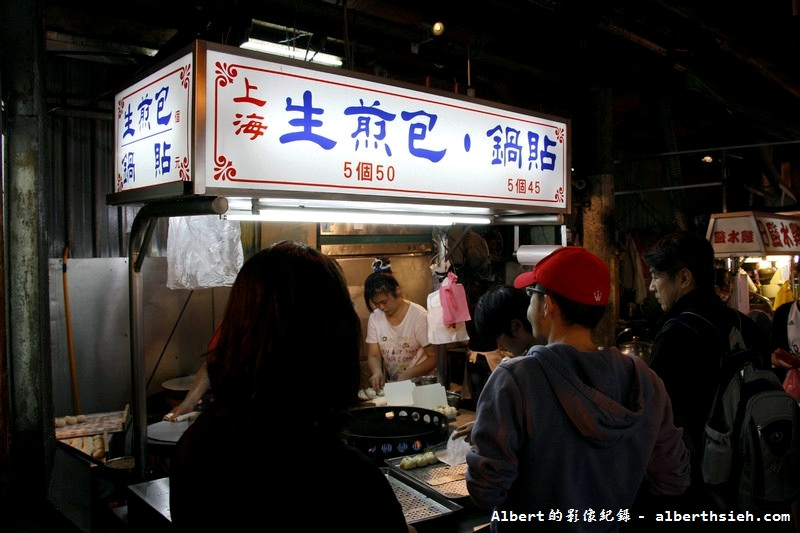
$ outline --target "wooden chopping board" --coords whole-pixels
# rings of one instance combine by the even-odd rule
[[[86,421],[79,423],[58,428],[55,428],[56,438],[61,439],[87,436],[106,433],[111,433],[124,431],[130,418],[129,410],[90,414],[86,414]]]

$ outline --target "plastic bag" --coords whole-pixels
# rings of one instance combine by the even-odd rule
[[[444,313],[440,298],[440,293],[438,290],[428,294],[427,300],[428,343],[432,344],[447,344],[452,342],[465,341],[470,339],[466,328],[465,322],[460,322],[450,325],[444,323]]]
[[[455,466],[466,463],[466,454],[471,450],[472,446],[467,442],[465,437],[454,438],[453,433],[448,440],[445,453],[443,454],[437,454],[437,458],[448,465]]]
[[[444,324],[450,325],[471,320],[464,286],[457,283],[457,276],[451,272],[447,276],[443,281],[439,289],[440,299],[443,311],[443,320]]]
[[[787,370],[783,385],[784,390],[792,396],[796,401],[800,402],[800,369],[796,368],[791,368]]]
[[[171,289],[194,289],[220,287],[232,285],[243,263],[243,254],[240,224],[236,221],[224,220],[212,215],[173,217],[169,218],[169,231],[167,241],[167,262],[168,266],[167,287]]]

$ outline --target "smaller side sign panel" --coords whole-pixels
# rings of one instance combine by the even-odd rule
[[[192,104],[193,54],[190,53],[173,62],[120,93],[116,95],[115,130],[115,193],[192,179],[192,163],[190,154],[192,123]]]
[[[795,255],[800,253],[800,219],[785,217],[754,214],[713,218],[708,238],[712,244],[717,255],[741,256],[776,255]]]

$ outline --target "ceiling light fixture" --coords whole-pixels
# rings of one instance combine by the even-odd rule
[[[426,38],[419,42],[411,44],[411,52],[418,55],[420,46],[423,44],[433,41],[435,37],[439,37],[445,32],[445,26],[440,20],[431,25],[423,24],[423,26],[426,32]]]
[[[251,38],[242,44],[239,48],[286,57],[303,61],[307,61],[330,66],[339,67],[343,66],[343,61],[340,57],[325,53],[308,50],[292,46],[265,41],[258,39]]]

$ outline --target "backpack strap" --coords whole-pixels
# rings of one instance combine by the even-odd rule
[[[698,335],[702,335],[704,329],[719,339],[719,348],[721,356],[721,367],[729,363],[740,369],[746,361],[754,358],[754,354],[746,347],[738,349],[732,348],[728,337],[723,334],[711,321],[699,314],[691,311],[684,311],[677,316],[668,320],[667,323],[678,323],[689,329]],[[742,323],[741,314],[736,312],[740,333],[742,330]],[[703,324],[698,328],[696,324]]]
[[[698,336],[709,333],[720,341],[718,348],[722,356],[728,353],[730,349],[727,339],[712,322],[701,315],[691,311],[683,311],[678,315],[668,320],[666,324],[673,323],[678,323],[689,329]]]
[[[667,321],[678,323],[689,329],[697,335],[710,334],[718,338],[718,347],[720,355],[719,362],[719,371],[716,382],[716,390],[711,410],[707,418],[713,427],[717,427],[720,420],[724,419],[723,405],[720,400],[729,383],[734,376],[742,370],[746,363],[755,361],[757,354],[748,349],[731,349],[728,338],[708,319],[692,311],[685,311]],[[737,313],[740,331],[742,326],[741,321],[741,316]]]

